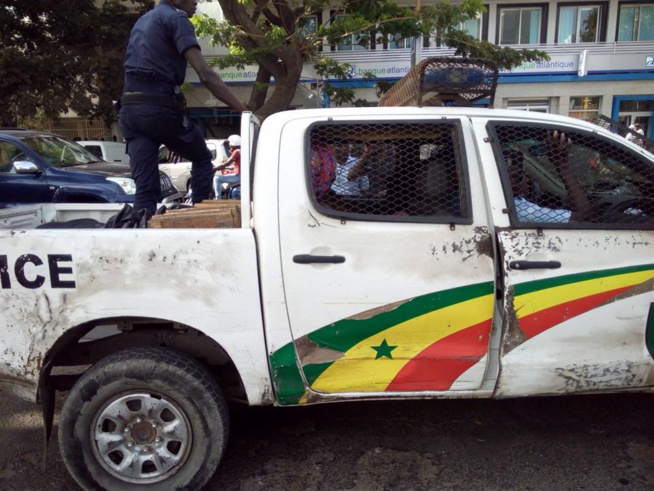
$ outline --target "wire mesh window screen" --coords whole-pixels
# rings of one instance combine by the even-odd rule
[[[591,134],[566,129],[562,131],[552,127],[499,124],[493,124],[502,157],[499,162],[505,181],[509,182],[510,192],[504,192],[511,205],[515,224],[586,224],[590,228],[598,228],[593,224],[602,224],[601,228],[638,228],[642,227],[651,228],[654,223],[654,163],[616,143]]]
[[[328,124],[313,126],[310,135],[311,156],[310,163],[314,196],[319,210],[329,215],[360,220],[384,220],[468,223],[470,215],[466,190],[464,159],[459,128],[456,122],[422,123],[362,123]]]

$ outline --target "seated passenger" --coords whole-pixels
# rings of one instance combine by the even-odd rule
[[[350,144],[339,144],[334,147],[337,164],[334,181],[331,188],[337,195],[346,196],[359,196],[369,189],[369,182],[368,177],[364,175],[359,177],[350,178],[349,174],[352,169],[360,159],[350,154]]]
[[[312,143],[311,154],[311,172],[312,184],[316,199],[319,199],[329,191],[335,178],[336,174],[337,163],[334,151],[331,145],[323,142]]]
[[[569,163],[569,151],[572,143],[569,137],[555,130],[548,135],[546,143],[547,156],[562,180],[568,193],[570,209],[552,209],[533,202],[529,197],[530,189],[532,184],[524,169],[524,156],[521,152],[514,150],[504,150],[504,156],[514,197],[514,204],[519,221],[524,222],[547,223],[567,223],[571,221],[583,221],[590,213],[590,203],[584,191],[571,170]]]

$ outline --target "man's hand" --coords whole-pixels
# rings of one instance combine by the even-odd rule
[[[569,154],[572,144],[571,140],[565,133],[555,130],[552,132],[548,132],[546,143],[546,154],[548,158],[558,171],[561,172],[562,168],[568,166]]]

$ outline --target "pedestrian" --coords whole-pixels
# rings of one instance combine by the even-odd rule
[[[126,52],[124,90],[119,102],[119,126],[126,140],[132,174],[136,184],[135,211],[145,210],[145,214],[150,215],[155,212],[160,190],[160,180],[158,166],[158,152],[161,144],[192,162],[191,181],[194,204],[208,198],[211,193],[212,157],[200,129],[184,114],[185,100],[180,88],[185,78],[187,62],[198,75],[200,80],[214,96],[235,111],[242,112],[247,110],[244,104],[235,97],[224,82],[209,66],[203,56],[190,18],[195,14],[198,0],[160,0],[156,7],[138,19],[132,30]]]
[[[643,145],[643,141],[642,137],[644,136],[644,129],[640,123],[635,123],[629,126],[630,132],[627,133],[626,138],[627,140],[635,143],[641,146]]]
[[[235,184],[240,183],[240,174],[241,154],[240,150],[241,144],[241,137],[235,134],[228,137],[228,142],[232,153],[228,159],[213,168],[214,172],[226,170],[224,169],[233,164],[233,172],[226,174],[216,174],[213,180],[214,191],[216,200],[221,200],[222,184]]]

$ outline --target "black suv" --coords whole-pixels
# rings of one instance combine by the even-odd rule
[[[0,208],[19,204],[59,202],[76,203],[130,203],[134,201],[135,186],[128,164],[99,161],[97,157],[77,143],[53,134],[23,129],[0,129]],[[182,197],[166,173],[160,172],[161,184],[160,201],[171,201]]]

